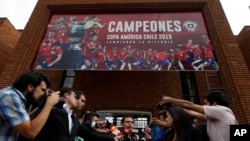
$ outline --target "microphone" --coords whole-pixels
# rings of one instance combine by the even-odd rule
[[[121,140],[124,141],[131,141],[131,133],[130,135],[131,131],[128,129],[124,128],[122,131],[123,138],[122,136]]]
[[[130,134],[130,130],[125,128],[122,130],[122,134],[126,136],[128,136]]]
[[[113,126],[110,128],[111,136],[117,136],[121,134],[121,133],[117,126]]]

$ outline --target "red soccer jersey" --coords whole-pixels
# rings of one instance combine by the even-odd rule
[[[135,56],[136,60],[140,60],[138,59],[143,58],[143,54],[142,51],[135,51]]]
[[[167,52],[165,51],[161,52],[160,53],[160,60],[166,60],[167,58]]]
[[[199,48],[195,48],[194,53],[194,57],[201,57],[201,50]]]
[[[49,56],[49,52],[51,48],[51,47],[47,45],[48,46],[40,46],[39,49],[39,53],[38,51],[39,56],[42,56],[47,58]]]
[[[86,54],[85,55],[91,58],[93,58],[97,56],[98,50],[99,50],[101,46],[99,42],[93,42],[91,41],[87,43],[86,46],[86,53],[85,51]]]
[[[92,37],[94,35],[98,35],[99,32],[98,29],[94,28],[89,28],[87,31],[86,38],[88,38],[88,39]]]
[[[126,59],[127,54],[126,50],[123,50],[119,51],[119,57],[118,55],[119,59],[124,60]]]
[[[156,54],[152,51],[148,51],[144,54],[146,54],[145,58],[150,60],[154,60],[154,54]]]
[[[161,59],[161,54],[162,53],[158,52],[154,54],[154,57],[156,61],[160,61]]]
[[[203,41],[204,43],[207,47],[208,48],[211,50],[213,50],[213,47],[211,41],[208,39],[204,39]]]
[[[107,52],[103,51],[99,51],[98,54],[98,56],[96,58],[97,62],[104,62],[104,61],[106,58]]]
[[[49,53],[49,57],[48,55],[47,61],[48,63],[52,63],[57,57],[58,55],[63,54],[63,52],[62,48],[51,48],[51,49]]]
[[[57,41],[56,38],[49,38],[47,39],[48,43],[48,47],[49,45],[52,49],[53,44]]]
[[[182,46],[184,46],[183,50],[191,51],[191,53],[194,49],[194,44],[190,43],[187,43]]]
[[[182,50],[175,52],[175,55],[178,60],[182,61],[186,61],[187,59],[186,52]]]
[[[110,60],[114,60],[118,59],[118,54],[117,50],[111,50],[108,54],[108,59]]]
[[[204,50],[205,54],[205,58],[208,59],[214,59],[214,57],[211,49],[209,48],[205,48]]]
[[[64,44],[69,42],[68,39],[68,31],[66,30],[59,30],[58,33],[58,38],[60,42]]]

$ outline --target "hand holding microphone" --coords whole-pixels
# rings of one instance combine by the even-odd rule
[[[130,134],[130,130],[125,128],[122,130],[122,134],[126,136],[128,136]]]
[[[130,133],[131,133],[129,129],[124,128],[121,133],[122,137],[121,136],[121,141],[130,141],[131,139]]]
[[[121,133],[117,126],[113,126],[110,128],[111,136],[120,136],[121,134]]]

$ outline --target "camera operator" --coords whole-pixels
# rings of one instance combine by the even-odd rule
[[[13,141],[17,140],[18,133],[23,136],[30,139],[34,139],[40,131],[46,122],[50,112],[53,107],[59,100],[59,92],[55,92],[49,95],[46,89],[51,85],[46,76],[39,72],[34,71],[30,71],[23,74],[10,86],[1,90],[0,91],[0,141]],[[38,105],[40,99],[44,97],[47,93],[48,95],[46,102],[42,108],[39,114],[33,119],[30,118],[28,113],[26,109],[29,105]]]

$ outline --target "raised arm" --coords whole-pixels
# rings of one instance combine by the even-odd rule
[[[150,122],[150,124],[154,124],[165,127],[169,127],[167,125],[167,122],[166,121],[162,121],[156,118],[152,118]]]
[[[48,97],[44,106],[41,110],[39,114],[33,119],[27,120],[27,121],[17,125],[13,127],[14,129],[15,130],[25,137],[30,139],[34,139],[41,130],[44,125],[46,122],[51,110],[56,103],[58,103],[59,99],[59,92],[55,92],[49,96]]]
[[[88,129],[85,125],[82,125],[79,130],[78,132],[78,136],[79,136],[87,140],[93,140],[98,141],[96,140],[109,141],[118,141],[120,137],[116,136],[118,137],[112,137],[108,135],[104,134],[98,133],[96,131]]]
[[[205,115],[192,110],[184,109],[185,112],[189,115],[202,121],[206,122],[206,120]]]
[[[189,101],[181,99],[178,99],[166,96],[163,96],[160,102],[158,103],[161,105],[168,103],[171,103],[178,106],[191,110],[195,111],[202,114],[206,113],[204,111],[204,109],[202,105],[195,104]]]

